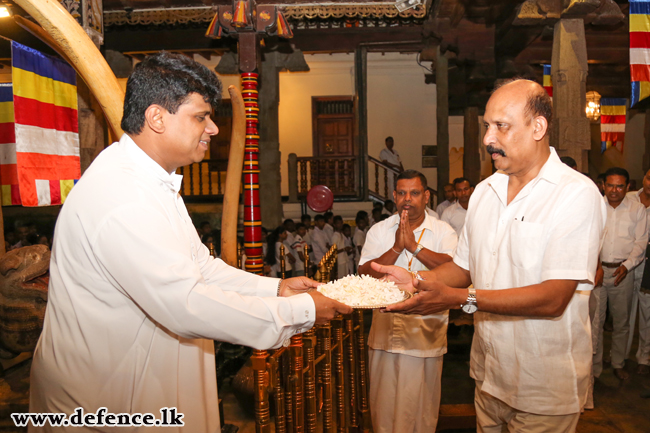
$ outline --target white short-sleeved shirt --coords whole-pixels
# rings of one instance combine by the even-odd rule
[[[451,202],[448,200],[446,200],[442,202],[436,207],[436,212],[437,212],[441,217],[445,210],[455,202]]]
[[[645,206],[638,199],[638,195],[636,200],[626,196],[616,209],[610,205],[605,197],[603,198],[607,211],[607,218],[605,234],[600,257],[603,262],[614,263],[621,263],[630,271],[643,261],[648,239],[647,219]]]
[[[578,413],[585,404],[592,362],[591,333],[588,302],[594,279],[606,216],[605,205],[595,185],[587,177],[563,164],[552,147],[551,154],[536,178],[529,182],[511,203],[507,203],[508,175],[498,172],[479,184],[470,199],[465,225],[462,230],[454,262],[459,266],[470,271],[473,284],[476,289],[496,290],[527,286],[552,279],[578,280],[577,290],[563,314],[559,318],[516,317],[486,313],[479,310],[475,315],[475,331],[471,353],[470,376],[483,382],[482,390],[521,411],[550,415]]]
[[[334,232],[332,239],[332,244],[336,246],[337,250],[344,250],[346,246],[346,238],[342,232]],[[337,262],[340,264],[347,264],[349,258],[347,252],[343,251],[337,253]]]
[[[440,219],[452,226],[459,236],[464,225],[467,212],[467,210],[462,207],[458,200],[445,209]]]
[[[401,164],[401,158],[398,152],[394,149],[392,151],[387,148],[385,148],[380,152],[379,159],[382,161],[386,161],[392,164],[399,165]]]
[[[394,313],[374,313],[368,343],[371,348],[388,352],[405,354],[416,357],[435,357],[444,355],[447,350],[447,340],[446,336],[448,320],[448,311],[427,316],[409,315]],[[420,238],[420,234],[425,231],[420,242],[424,247],[438,253],[447,254],[453,257],[457,244],[457,235],[449,225],[426,214],[423,222],[414,232],[416,240]],[[381,256],[393,247],[400,219],[399,215],[394,215],[375,225],[368,232],[359,264],[362,265]],[[407,269],[412,255],[404,250],[396,260],[395,265]],[[416,271],[428,269],[415,257],[412,262],[411,270]]]

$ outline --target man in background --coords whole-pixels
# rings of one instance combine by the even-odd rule
[[[464,225],[466,215],[470,197],[473,191],[473,188],[468,179],[461,177],[455,179],[453,183],[454,187],[454,193],[457,200],[445,210],[441,216],[441,220],[451,225],[459,236]]]

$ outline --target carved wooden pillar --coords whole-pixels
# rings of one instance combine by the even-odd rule
[[[355,114],[357,122],[355,137],[358,142],[359,156],[359,175],[361,190],[361,197],[364,201],[368,199],[368,165],[367,161],[368,149],[368,135],[367,130],[368,126],[367,109],[367,47],[358,47],[355,52]]]
[[[437,177],[438,203],[444,201],[444,185],[449,184],[449,125],[448,82],[448,60],[440,50],[440,46],[438,46],[436,60],[436,69],[437,119],[437,160],[438,158]]]
[[[570,156],[576,160],[579,172],[588,172],[588,152],[591,147],[590,132],[590,125],[585,113],[586,99],[586,81],[588,70],[586,44],[584,29],[584,23],[582,19],[562,19],[555,24],[552,57],[552,72],[554,117],[551,129],[550,144],[557,148],[559,156]]]
[[[480,180],[480,171],[479,136],[478,111],[478,107],[466,107],[464,114],[464,144],[463,167],[464,177],[469,179],[471,185],[477,185]]]
[[[265,53],[260,66],[259,115],[260,155],[259,159],[260,167],[260,191],[265,199],[260,203],[262,222],[265,227],[278,227],[283,221],[283,211],[281,193],[281,154],[279,148],[279,61],[278,56],[282,55],[275,51]]]

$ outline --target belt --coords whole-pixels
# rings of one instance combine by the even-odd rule
[[[612,268],[616,268],[620,267],[623,263],[624,262],[613,263],[605,262],[601,262],[601,263],[603,267]]]

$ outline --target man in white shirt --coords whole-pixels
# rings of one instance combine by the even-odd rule
[[[445,210],[456,201],[454,189],[454,184],[450,183],[446,185],[445,184],[444,189],[445,201],[439,203],[436,209],[436,213],[441,217]]]
[[[603,275],[602,285],[595,287],[592,293],[592,328],[594,344],[593,375],[597,378],[602,373],[603,343],[603,327],[608,303],[613,320],[613,327],[611,353],[611,362],[616,376],[622,380],[627,379],[630,375],[624,368],[629,332],[629,321],[634,288],[634,275],[631,271],[641,263],[645,255],[648,237],[645,207],[639,202],[625,196],[629,182],[629,174],[624,168],[614,167],[606,170],[604,187],[607,216],[606,230],[600,257]]]
[[[296,262],[293,266],[294,270],[294,276],[305,276],[305,260],[304,249],[307,244],[304,240],[304,235],[305,237],[307,233],[306,226],[302,223],[298,223],[296,226],[296,231],[291,248],[296,258]]]
[[[374,431],[378,433],[397,433],[408,432],[417,433],[434,432],[436,428],[440,398],[442,358],[446,350],[446,335],[448,319],[448,311],[422,316],[414,316],[374,312],[369,338],[370,408]],[[368,232],[360,260],[358,273],[381,276],[371,268],[371,262],[399,266],[410,271],[432,269],[451,260],[457,244],[457,236],[449,225],[428,215],[424,210],[429,198],[426,177],[414,170],[407,170],[398,176],[396,189],[393,193],[398,210],[397,214],[373,226]]]
[[[441,216],[441,220],[451,225],[459,236],[464,225],[464,224],[470,197],[473,191],[473,188],[468,179],[461,177],[455,179],[453,183],[455,189],[454,194],[457,199],[454,203],[447,207]]]
[[[324,229],[325,227],[325,219],[323,215],[319,214],[314,217],[314,228],[311,234],[311,238],[313,253],[313,263],[318,265],[329,248],[330,237]]]
[[[650,292],[648,287],[641,291],[641,284],[646,262],[644,258],[641,263],[634,269],[634,293],[630,324],[630,329],[627,348],[627,352],[629,352],[634,332],[637,306],[638,310],[639,334],[638,349],[636,353],[636,357],[638,365],[637,370],[637,374],[646,375],[650,373]],[[627,197],[634,201],[640,202],[646,209],[646,221],[650,234],[650,169],[645,175],[642,181],[643,186],[639,191],[627,193]]]
[[[296,294],[316,285],[304,277],[281,281],[249,274],[211,257],[206,247],[202,245],[179,193],[182,177],[176,174],[176,168],[202,160],[212,137],[219,131],[209,115],[220,97],[221,84],[212,71],[185,56],[162,52],[144,59],[136,66],[127,84],[122,124],[125,134],[98,156],[72,190],[58,217],[50,266],[49,297],[43,330],[33,357],[30,384],[30,411],[72,413],[80,406],[86,414],[105,407],[109,413],[159,413],[161,408],[174,407],[183,415],[184,427],[167,427],[170,432],[214,432],[219,430],[213,339],[265,349],[280,346],[293,335],[334,317],[336,311],[351,312],[350,308],[311,293]],[[73,432],[75,427],[56,427],[54,431]],[[113,432],[113,427],[98,427],[96,431]],[[51,432],[51,425],[37,430]]]
[[[404,170],[399,153],[394,148],[394,138],[390,136],[385,139],[385,148],[380,153],[379,158],[382,162],[384,164],[399,172],[405,171]],[[387,190],[389,194],[394,190],[395,182],[395,173],[388,171],[387,176]],[[378,220],[374,221],[378,223]]]
[[[333,241],[334,231],[333,224],[334,216],[332,212],[326,212],[322,215],[324,216],[325,224],[323,228],[323,229],[326,233],[328,237],[327,246],[329,248],[333,245]]]
[[[334,232],[332,238],[332,245],[336,245],[337,251],[337,278],[341,278],[349,274],[348,269],[349,268],[348,263],[350,259],[349,254],[353,252],[351,246],[346,245],[346,238],[343,232],[343,218],[339,215],[333,216],[333,224]]]
[[[355,254],[355,263],[357,270],[358,268],[363,246],[364,246],[367,234],[368,228],[368,222],[367,213],[365,216],[358,214],[355,221],[356,225],[352,241],[356,249]]]
[[[408,273],[397,267],[372,265],[377,272],[384,273],[405,290],[414,287],[420,290],[418,295],[403,303],[387,307],[388,311],[427,314],[461,306],[466,313],[475,312],[475,330],[471,353],[470,374],[476,381],[475,403],[478,433],[500,433],[505,430],[514,431],[568,433],[575,432],[580,412],[586,401],[590,378],[592,353],[589,313],[589,295],[595,280],[599,249],[606,218],[605,205],[595,185],[585,176],[563,164],[547,139],[552,115],[552,104],[548,95],[538,83],[522,79],[507,81],[493,93],[486,107],[484,118],[486,132],[483,141],[498,171],[477,186],[471,198],[466,219],[453,262],[444,264],[430,272],[420,272],[425,281],[414,280]]]

